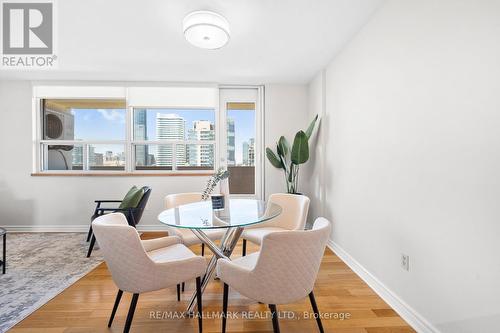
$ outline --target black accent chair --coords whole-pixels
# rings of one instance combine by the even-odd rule
[[[101,203],[121,203],[123,200],[95,200],[96,206],[94,213],[91,218],[91,222],[98,217],[109,213],[120,212],[125,215],[130,226],[136,227],[136,225],[140,222],[145,208],[149,199],[151,192],[151,187],[145,186],[141,189],[143,189],[144,193],[136,208],[126,208],[122,209],[118,208],[107,208],[101,207]],[[93,234],[92,229],[92,225],[91,223],[88,233],[87,238],[87,242],[90,240],[89,248],[87,254],[87,259],[91,254],[96,240]]]

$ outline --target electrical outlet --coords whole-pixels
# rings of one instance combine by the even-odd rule
[[[401,266],[404,270],[409,271],[409,261],[410,259],[408,255],[402,254],[401,255]]]

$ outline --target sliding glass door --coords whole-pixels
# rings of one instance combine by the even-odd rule
[[[238,88],[224,88],[220,90],[220,122],[225,128],[220,132],[222,136],[219,151],[221,166],[227,167],[230,172],[230,191],[232,195],[250,196],[259,198],[263,197],[262,188],[262,133],[263,129],[262,122],[262,107],[260,99],[261,93],[259,88],[250,88],[246,89]]]

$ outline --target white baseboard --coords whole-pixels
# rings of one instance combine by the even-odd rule
[[[88,232],[89,228],[89,224],[85,225],[45,225],[15,226],[17,225],[9,226],[1,226],[9,232],[13,233],[16,232]],[[136,229],[140,232],[157,232],[155,231],[165,232],[167,227],[160,225],[143,225],[139,224]]]
[[[341,259],[366,283],[408,323],[415,330],[420,333],[440,333],[440,331],[430,323],[421,315],[406,303],[397,295],[388,288],[341,247],[330,239],[328,242],[328,247]]]
[[[87,232],[89,228],[89,225],[28,225],[30,226],[24,225],[14,225],[10,226],[1,226],[9,232],[56,232]]]

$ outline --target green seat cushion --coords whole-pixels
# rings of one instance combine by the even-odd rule
[[[138,188],[134,185],[127,193],[126,195],[119,206],[120,209],[124,209],[133,208],[137,207],[144,194],[144,192],[142,188]]]

